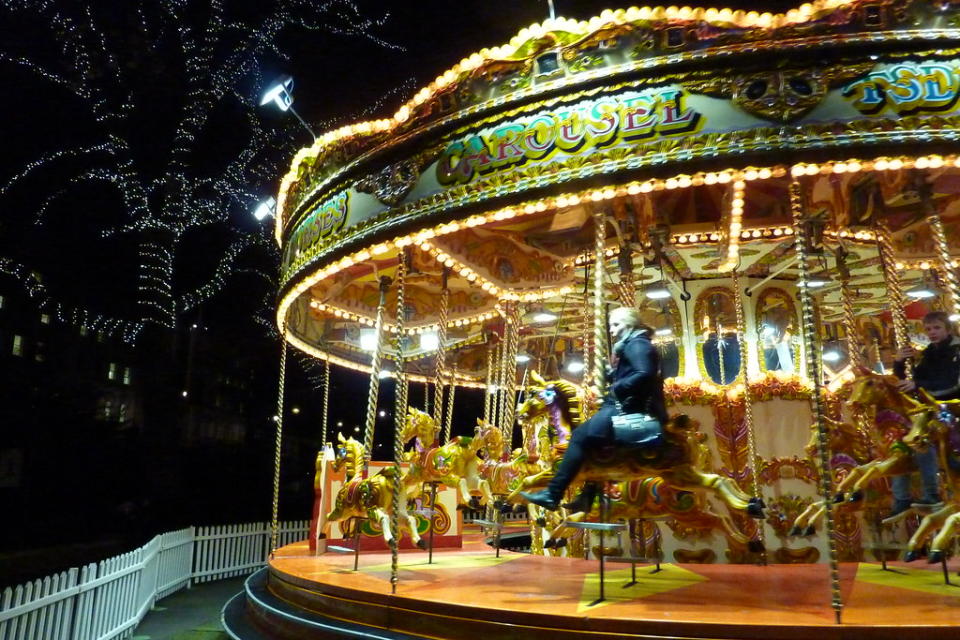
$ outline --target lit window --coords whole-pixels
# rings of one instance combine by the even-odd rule
[[[81,336],[85,336],[88,334],[88,330],[86,326],[85,325],[81,325],[79,329],[79,332]]]
[[[130,385],[132,380],[132,371],[130,367],[125,367],[123,374],[123,385]]]
[[[0,295],[0,309],[4,308],[5,306],[5,297],[2,295]]]
[[[41,323],[46,325],[50,324],[51,320],[50,315],[48,314],[41,314],[40,319]]]
[[[44,351],[45,349],[45,343],[37,343],[34,357],[37,362],[43,362],[45,359]]]
[[[118,420],[120,422],[127,422],[127,403],[120,403],[119,407]]]
[[[108,376],[107,376],[109,380],[116,380],[117,376],[117,370],[118,368],[116,363],[110,362],[108,370]]]
[[[105,338],[104,333],[102,332],[98,332],[96,338],[98,342],[103,342]]]
[[[13,355],[18,356],[23,356],[23,337],[19,335],[14,335],[13,340],[13,344],[12,351]]]

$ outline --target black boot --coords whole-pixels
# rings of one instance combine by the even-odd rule
[[[522,492],[519,495],[528,501],[550,511],[556,511],[559,507],[559,501],[562,495],[556,495],[548,488],[534,493]]]
[[[583,485],[581,492],[571,502],[565,503],[561,506],[573,513],[584,513],[590,511],[593,505],[594,500],[599,492],[599,487],[596,483],[588,482]]]

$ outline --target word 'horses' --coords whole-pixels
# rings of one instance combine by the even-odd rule
[[[393,500],[393,483],[398,471],[394,466],[387,467],[371,478],[362,478],[364,446],[352,438],[345,439],[339,433],[333,466],[334,471],[339,471],[345,467],[347,478],[337,495],[334,508],[326,517],[323,534],[325,538],[331,522],[365,518],[380,524],[385,541],[392,546],[396,544],[396,537],[390,526]],[[407,528],[413,542],[418,548],[425,548],[426,544],[419,536],[417,519],[406,511],[407,497],[403,491],[400,496],[398,518],[401,528]],[[354,530],[345,528],[345,534],[350,535]],[[359,521],[354,521],[353,526],[359,526]]]
[[[613,479],[624,480],[657,476],[676,489],[694,492],[710,492],[734,510],[762,519],[762,502],[757,498],[752,498],[740,489],[733,480],[701,469],[702,464],[698,433],[687,416],[681,415],[671,418],[664,428],[664,445],[654,450],[611,446],[589,454],[577,477],[578,481],[605,481]],[[576,386],[564,381],[545,381],[539,376],[530,375],[536,385],[528,388],[528,398],[517,411],[521,419],[535,419],[546,412],[550,417],[550,427],[561,439],[581,423],[582,394]],[[519,490],[546,485],[555,473],[549,468],[533,476],[527,477],[509,499],[514,499]]]

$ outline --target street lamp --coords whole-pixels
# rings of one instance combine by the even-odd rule
[[[275,217],[276,213],[276,205],[277,203],[275,198],[271,196],[258,204],[257,208],[253,211],[253,215],[258,222],[263,220],[267,217]]]
[[[293,113],[310,134],[316,143],[316,136],[311,128],[292,106],[294,98],[292,93],[294,81],[292,77],[288,75],[283,75],[276,80],[267,90],[262,96],[260,104],[262,106],[273,103],[283,112],[289,111]]]

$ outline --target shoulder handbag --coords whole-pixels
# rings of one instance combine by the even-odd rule
[[[663,440],[663,426],[657,418],[647,413],[635,413],[625,414],[619,400],[614,401],[619,414],[611,417],[615,442],[623,446],[649,448],[659,447]]]

